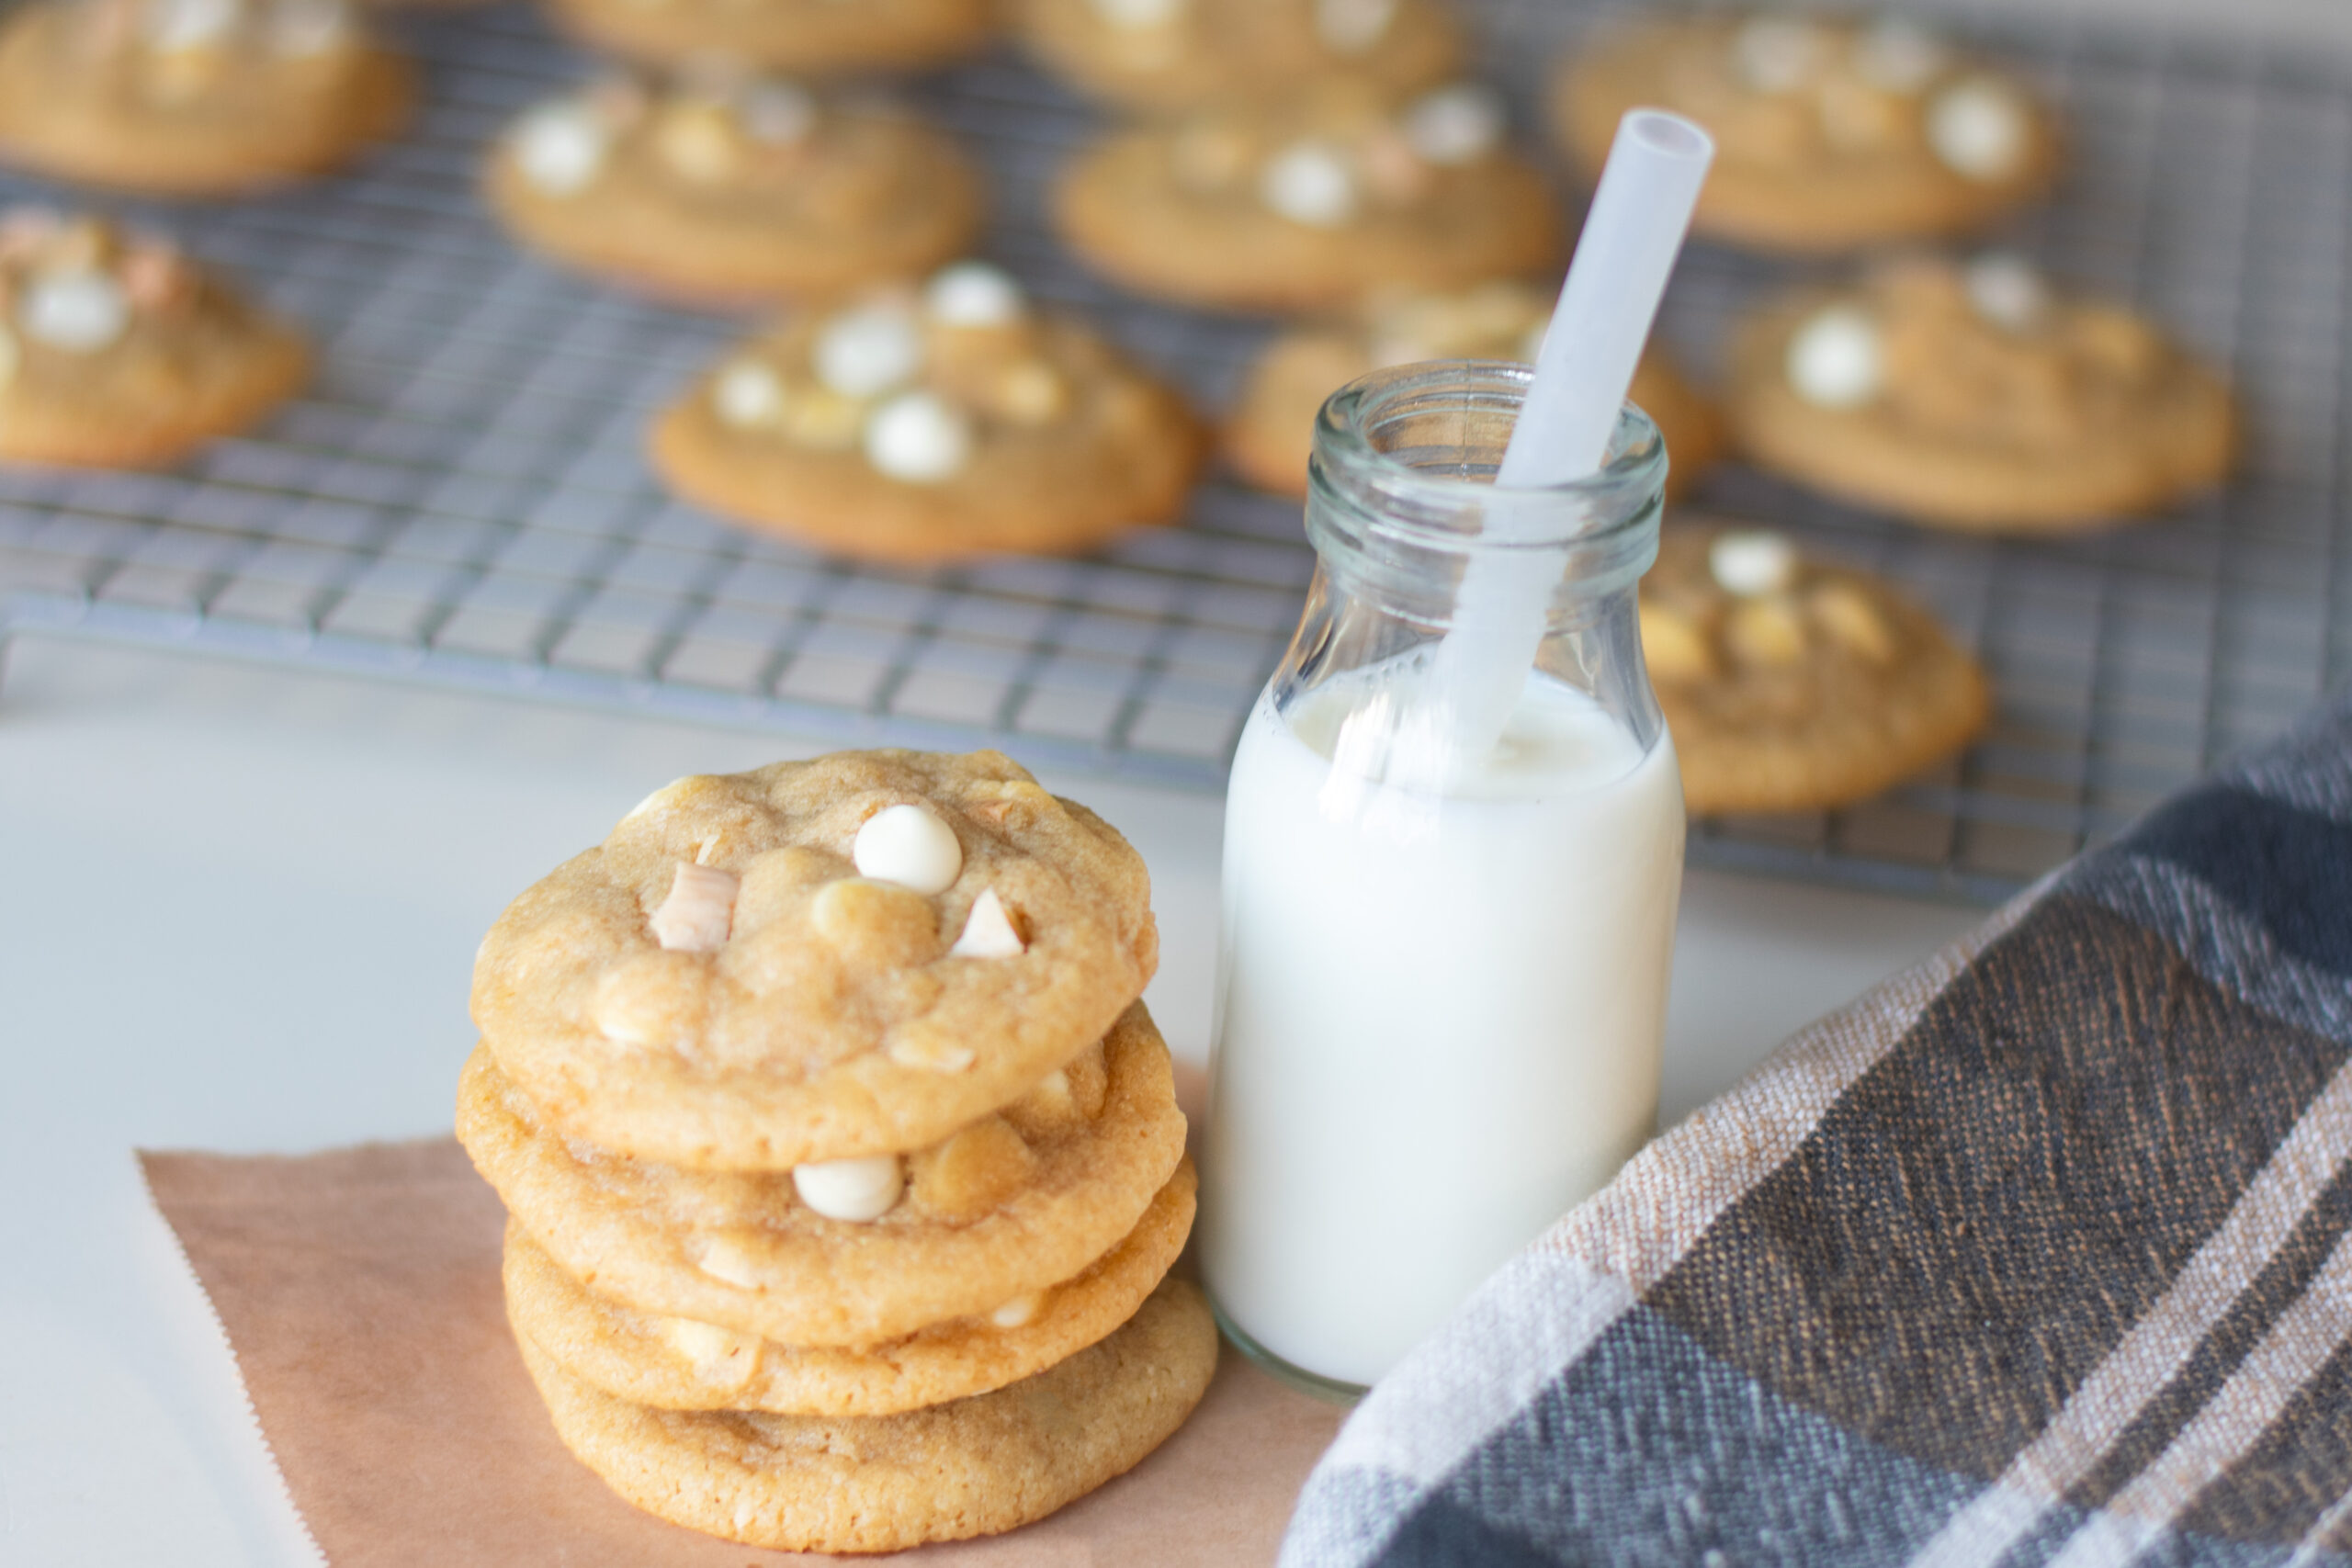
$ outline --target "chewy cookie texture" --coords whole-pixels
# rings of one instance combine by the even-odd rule
[[[1729,411],[1736,440],[1759,465],[1859,502],[1945,527],[2030,533],[2077,530],[2159,507],[2225,476],[2234,446],[2234,413],[2223,381],[2127,308],[2064,294],[2022,259],[1994,254],[1962,264],[1920,256],[1882,263],[1853,288],[1804,290],[1766,306],[1743,326],[1734,344]]]
[[[1227,455],[1250,483],[1278,493],[1304,497],[1315,422],[1323,402],[1340,387],[1378,368],[1428,360],[1464,358],[1532,361],[1548,322],[1557,288],[1505,279],[1451,293],[1385,292],[1340,315],[1290,329],[1273,341],[1255,364],[1225,434]],[[1629,397],[1659,425],[1670,459],[1669,494],[1679,495],[1713,463],[1722,446],[1720,417],[1655,348],[1640,365]]]
[[[892,71],[938,64],[978,47],[993,29],[992,0],[553,0],[550,8],[558,23],[595,49],[656,66],[696,66],[715,59],[736,59],[762,68],[795,72]]]
[[[1167,1050],[1138,998],[1157,955],[1147,880],[1134,852],[1101,819],[1048,794],[1003,756],[846,753],[664,787],[629,814],[609,838],[517,899],[482,945],[474,1009],[484,1035],[458,1089],[458,1137],[510,1209],[505,1269],[510,1321],[563,1441],[624,1496],[666,1519],[749,1543],[800,1550],[877,1551],[1011,1529],[1133,1466],[1184,1419],[1214,1371],[1216,1336],[1196,1291],[1166,1280],[1188,1234],[1195,1199]]]
[[[942,134],[872,106],[854,107],[785,77],[709,68],[666,81],[620,76],[532,107],[507,130],[492,155],[484,179],[492,208],[520,239],[560,261],[639,289],[696,305],[731,306],[845,289],[864,280],[927,269],[957,254],[978,227],[983,208],[978,175]]]
[[[413,73],[407,61],[370,42],[348,0],[36,0],[0,18],[0,163],[76,182],[172,196],[226,196],[336,168],[406,121],[413,96]]]
[[[1645,662],[1677,748],[1687,807],[1694,814],[1792,811],[1834,807],[1868,797],[1934,764],[1969,742],[1990,716],[1984,678],[1928,612],[1874,576],[1803,555],[1785,536],[1765,529],[1671,525],[1663,535],[1657,564],[1641,583],[1639,612]]]
[[[257,421],[298,389],[309,374],[310,352],[296,333],[249,305],[164,240],[37,208],[0,211],[0,461],[122,467],[170,464],[211,437],[236,432]]]
[[[1440,0],[1019,0],[1016,14],[1023,40],[1041,63],[1091,94],[1134,109],[1169,109],[1221,98],[1276,96],[1295,92],[1302,80],[1340,74],[1399,93],[1434,85],[1456,70],[1463,51],[1459,27]]]
[[[1692,118],[1713,134],[1719,152],[1694,217],[1695,232],[1757,249],[1804,254],[1843,253],[1879,243],[1966,233],[2045,192],[2060,166],[2060,141],[2050,112],[2024,83],[1898,17],[1859,22],[1760,12],[1641,23],[1605,36],[1565,62],[1554,89],[1554,114],[1566,151],[1589,181],[1597,178],[1620,118],[1636,106],[1662,107]]]
[[[1035,308],[1009,274],[980,261],[943,267],[917,288],[887,287],[791,317],[738,346],[658,418],[651,437],[652,463],[673,491],[746,525],[866,558],[925,562],[1004,550],[1069,552],[1091,547],[1131,525],[1172,523],[1206,451],[1206,437],[1179,394],[1139,370],[1079,321]]]
[[[1383,288],[1445,289],[1552,265],[1562,244],[1556,203],[1539,172],[1508,150],[1502,100],[1488,88],[1462,83],[1404,97],[1343,78],[1307,84],[1279,100],[1220,104],[1114,133],[1069,164],[1054,191],[1054,221],[1071,249],[1106,276],[1138,292],[1183,303],[1231,310],[1297,310],[1342,306]]]

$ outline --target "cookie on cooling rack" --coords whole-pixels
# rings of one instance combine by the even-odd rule
[[[413,99],[413,72],[406,61],[370,41],[347,0],[34,0],[0,23],[0,163],[70,181],[163,195],[224,196],[336,168],[401,127]]]
[[[1693,814],[1791,811],[1831,807],[1864,799],[1925,770],[1965,746],[1990,717],[1989,695],[1983,675],[1929,614],[1875,576],[1806,555],[1781,533],[1759,528],[1668,525],[1657,565],[1640,584],[1639,622],[1649,674],[1677,747],[1687,807]]]
[[[772,71],[803,73],[908,69],[935,64],[973,51],[994,31],[993,0],[551,0],[550,10],[558,24],[594,49],[654,66],[688,67],[713,60],[734,60]]]
[[[1250,483],[1282,495],[1305,496],[1314,423],[1323,402],[1340,387],[1380,367],[1438,359],[1532,360],[1547,324],[1555,289],[1508,279],[1446,294],[1385,293],[1339,317],[1294,328],[1273,341],[1254,365],[1225,433],[1227,455]],[[1687,383],[1656,348],[1642,360],[1630,397],[1658,424],[1670,457],[1669,494],[1679,494],[1713,461],[1721,446],[1720,420],[1710,403]]]
[[[875,1552],[1001,1532],[1044,1517],[1132,1468],[1177,1430],[1205,1393],[1219,1354],[1215,1320],[1196,1286],[1172,1280],[1163,1282],[1123,1327],[1051,1368],[993,1393],[888,1416],[854,1417],[659,1410],[618,1399],[571,1376],[524,1332],[517,1338],[562,1442],[624,1498],[662,1518],[752,1546],[832,1552]]]
[[[561,261],[627,285],[695,304],[728,306],[842,290],[869,278],[919,273],[961,253],[979,225],[983,205],[978,173],[943,135],[875,106],[850,107],[786,78],[705,72],[662,86],[623,77],[533,107],[517,119],[492,151],[485,179],[492,208],[522,241]]]
[[[1841,253],[1884,241],[1967,233],[2046,192],[2060,167],[2060,144],[2052,113],[2023,81],[1901,17],[1857,22],[1761,11],[1644,22],[1600,37],[1562,63],[1554,90],[1554,115],[1566,152],[1588,179],[1597,179],[1623,115],[1637,106],[1665,107],[1697,120],[1713,133],[1719,152],[1693,220],[1698,234],[1763,250],[1807,254]]]
[[[1123,106],[1150,109],[1178,107],[1231,96],[1269,96],[1295,92],[1300,81],[1335,73],[1357,76],[1393,91],[1407,92],[1437,85],[1458,69],[1463,51],[1459,27],[1440,0],[1021,0],[1017,22],[1025,45],[1045,65],[1090,94]]]
[[[1736,336],[1729,412],[1736,439],[1759,465],[1848,500],[1920,522],[1976,531],[2052,532],[2087,528],[2156,508],[2223,478],[2233,456],[2234,419],[2223,381],[2137,314],[2120,306],[2062,294],[2023,259],[1995,254],[1963,264],[1919,256],[1881,264],[1852,288],[1806,288],[1761,310]]]
[[[17,208],[0,214],[0,460],[124,468],[167,465],[209,439],[246,428],[293,393],[309,375],[310,354],[300,335],[247,303],[167,243],[85,218],[69,219],[45,209]]]
[[[733,350],[658,419],[650,442],[654,466],[675,493],[736,520],[846,554],[898,560],[932,560],[1001,551],[1069,552],[1089,549],[1131,525],[1172,522],[1182,505],[1207,446],[1202,431],[1178,394],[1132,366],[1080,321],[1035,310],[1012,277],[988,264],[966,262],[942,269],[919,288],[888,288],[795,316]]]
[[[1402,100],[1356,83],[1326,81],[1279,101],[1218,105],[1174,121],[1118,131],[1072,162],[1055,189],[1054,218],[1066,241],[1091,265],[1135,291],[1191,304],[1238,310],[1306,310],[1343,305],[1384,288],[1442,289],[1552,265],[1562,247],[1558,208],[1541,175],[1506,148],[1502,102],[1487,88],[1460,83]]]

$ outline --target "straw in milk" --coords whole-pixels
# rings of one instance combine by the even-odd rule
[[[1715,150],[1707,133],[1685,118],[1661,111],[1636,108],[1622,120],[1496,480],[1497,491],[1554,487],[1590,476],[1600,468]],[[1453,627],[1440,642],[1430,665],[1428,701],[1440,777],[1451,777],[1491,753],[1521,696],[1543,637],[1550,598],[1567,564],[1563,551],[1485,550],[1471,558],[1458,588]],[[1507,546],[1526,529],[1499,493],[1485,515],[1482,542]]]

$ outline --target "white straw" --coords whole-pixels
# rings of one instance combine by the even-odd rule
[[[1695,123],[1662,111],[1636,108],[1621,122],[1496,481],[1500,488],[1549,488],[1589,477],[1600,468],[1715,150],[1710,138]],[[1459,586],[1453,628],[1441,641],[1431,666],[1430,693],[1444,775],[1490,754],[1519,700],[1543,637],[1548,604],[1566,565],[1564,552],[1485,553],[1470,561]],[[1501,506],[1491,506],[1481,537],[1503,545],[1524,528]]]

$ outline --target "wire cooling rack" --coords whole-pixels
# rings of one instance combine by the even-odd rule
[[[663,496],[639,457],[645,422],[741,324],[657,308],[562,275],[511,248],[473,199],[473,173],[485,141],[520,107],[589,69],[526,12],[512,6],[406,24],[431,85],[419,125],[349,176],[280,197],[219,207],[133,207],[318,335],[324,366],[315,387],[266,427],[165,474],[0,473],[0,635],[52,634],[179,648],[774,729],[849,743],[999,744],[1036,765],[1214,790],[1251,703],[1293,627],[1312,563],[1295,507],[1213,478],[1180,528],[1141,531],[1085,560],[1008,558],[928,571],[874,570],[747,536]],[[1980,655],[2000,692],[1993,730],[1953,765],[1876,802],[1838,813],[1697,824],[1695,861],[1894,889],[1992,899],[2108,834],[2230,749],[2273,733],[2352,669],[2352,503],[2336,454],[2347,434],[2352,83],[2261,51],[2201,50],[2046,19],[2024,29],[1960,14],[1955,24],[2021,59],[2067,109],[2076,165],[2060,198],[2003,236],[2068,276],[2135,299],[2235,377],[2252,434],[2242,477],[2225,492],[2163,521],[2066,543],[1993,542],[1906,530],[1733,467],[1702,486],[1702,503],[1762,518],[1908,584]],[[1006,54],[907,85],[905,96],[988,159],[999,202],[989,246],[1044,298],[1079,307],[1213,408],[1223,405],[1269,326],[1141,304],[1091,277],[1049,240],[1042,214],[1052,172],[1101,125],[1091,110]],[[1487,66],[1535,130],[1544,60],[1613,4],[1494,0],[1476,7]],[[1703,246],[1689,254],[1668,306],[1667,333],[1703,371],[1731,316],[1782,269]],[[35,183],[0,175],[0,200],[59,198]]]

